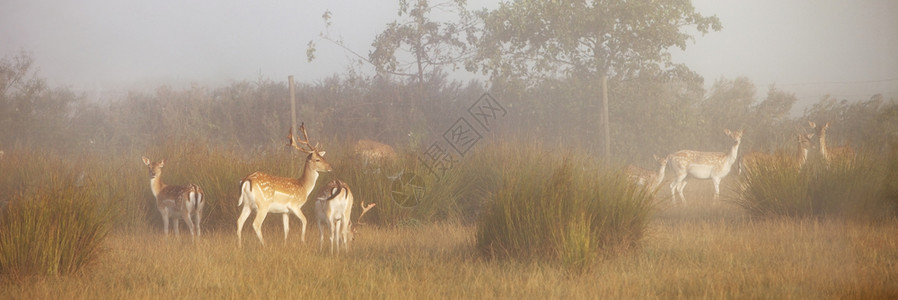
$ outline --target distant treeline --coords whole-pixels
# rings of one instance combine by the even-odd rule
[[[254,82],[245,81],[219,87],[193,86],[182,90],[160,85],[154,92],[131,92],[117,99],[101,103],[64,87],[51,87],[36,73],[30,55],[23,54],[0,61],[0,148],[39,147],[65,153],[84,151],[140,151],[165,140],[201,143],[247,153],[282,145],[291,122],[289,89],[286,80],[261,79]],[[442,137],[458,119],[471,118],[468,110],[482,95],[489,94],[505,111],[486,128],[477,127],[483,139],[508,139],[537,143],[560,148],[576,147],[599,155],[603,146],[600,107],[600,89],[587,80],[546,81],[534,86],[514,81],[453,81],[440,71],[422,83],[385,76],[335,75],[315,83],[301,83],[296,87],[297,119],[315,132],[315,138],[325,141],[378,140],[407,151],[419,151]],[[772,87],[764,94],[759,94],[754,84],[746,78],[718,79],[707,92],[701,77],[688,70],[653,76],[646,75],[624,81],[609,79],[610,110],[613,159],[630,162],[649,162],[653,154],[664,155],[682,149],[722,151],[728,146],[722,129],[745,129],[742,151],[773,151],[794,149],[794,135],[800,132],[810,132],[807,121],[830,122],[829,145],[847,144],[875,152],[898,145],[898,108],[894,99],[887,99],[872,91],[869,99],[840,99],[824,97],[797,118],[789,115],[797,99],[792,93]]]

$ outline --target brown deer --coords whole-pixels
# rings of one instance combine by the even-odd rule
[[[168,235],[169,231],[169,221],[173,218],[175,230],[175,234],[179,236],[179,217],[183,219],[190,231],[192,237],[197,236],[201,236],[201,220],[204,203],[204,193],[201,187],[195,184],[191,184],[176,186],[165,185],[162,181],[162,169],[166,160],[153,162],[145,156],[141,158],[148,168],[150,179],[150,184],[151,190],[156,200],[156,206],[163,219],[164,229],[165,234]],[[195,216],[195,226],[193,219]]]
[[[822,158],[828,163],[834,160],[841,161],[852,161],[856,156],[856,152],[848,145],[837,147],[830,147],[826,145],[826,132],[830,124],[830,122],[821,125],[811,121],[809,121],[810,127],[814,128],[815,132],[818,137],[818,147]]]
[[[772,163],[783,158],[784,155],[780,153],[773,154],[762,152],[751,152],[751,153],[744,155],[740,166],[740,174],[743,169],[746,170],[757,168],[759,165]],[[789,162],[798,168],[802,168],[807,160],[810,148],[812,147],[811,140],[814,134],[797,134],[796,139],[798,147],[798,152],[793,156],[789,157],[785,157],[785,159],[789,159]]]

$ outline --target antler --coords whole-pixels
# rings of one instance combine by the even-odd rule
[[[359,216],[356,223],[358,225],[366,225],[361,220],[365,213],[366,213],[373,208],[376,204],[377,203],[370,203],[370,204],[366,206],[364,201],[360,201],[360,205],[362,209],[362,213]]]
[[[288,136],[289,141],[288,142],[288,146],[291,146],[303,152],[307,153],[311,153],[318,152],[318,146],[317,142],[314,147],[309,143],[309,139],[306,131],[304,127],[304,121],[299,129],[305,139],[306,140],[299,140],[299,144],[297,142],[293,134],[292,127],[290,128]],[[309,149],[306,149],[298,145],[301,144],[309,147]]]

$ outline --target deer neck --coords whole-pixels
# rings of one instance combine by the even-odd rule
[[[826,135],[825,133],[820,133],[819,136],[819,142],[820,152],[822,156],[822,157],[826,158],[827,157]]]
[[[166,186],[162,181],[161,178],[161,172],[160,172],[150,179],[150,183],[152,194],[153,192],[154,197],[157,197],[158,195]]]
[[[656,177],[655,182],[651,183],[654,184],[656,186],[660,184],[665,174],[667,163],[665,163],[661,165],[657,173],[656,172]]]
[[[304,187],[305,187],[306,197],[311,193],[314,188],[316,183],[319,176],[318,172],[312,168],[310,163],[307,161],[304,167],[303,172],[298,179],[299,183]]]
[[[802,166],[806,161],[808,156],[809,150],[806,148],[803,147],[799,149],[798,158],[799,166]]]
[[[738,153],[738,149],[741,143],[741,141],[737,141],[732,147],[727,157],[727,162],[731,164],[736,160]]]

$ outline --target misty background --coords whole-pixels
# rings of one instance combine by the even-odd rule
[[[299,82],[313,82],[346,70],[354,57],[334,45],[321,44],[316,61],[306,62],[306,42],[316,39],[325,28],[321,16],[327,10],[332,12],[333,33],[340,36],[351,49],[363,54],[369,52],[373,38],[397,17],[398,1],[175,1],[171,0],[145,1],[89,0],[76,2],[38,0],[34,1],[5,1],[0,7],[0,56],[9,56],[23,50],[32,53],[41,74],[52,84],[69,86],[78,91],[144,89],[164,84],[182,86],[192,83],[215,86],[261,77],[282,80],[293,74]],[[707,86],[720,77],[748,76],[760,89],[774,83],[783,90],[795,92],[801,108],[827,95],[854,100],[868,98],[876,92],[895,99],[898,91],[898,2],[886,0],[858,1],[775,1],[693,0],[697,11],[705,15],[718,15],[724,30],[696,37],[684,52],[673,48],[674,61],[682,62],[704,77]],[[469,9],[496,8],[494,1],[468,1]],[[462,71],[455,76],[473,76]]]
[[[293,74],[298,84],[298,117],[327,141],[373,138],[414,152],[438,138],[481,94],[488,92],[509,109],[509,114],[490,135],[529,139],[537,135],[543,143],[597,149],[603,146],[596,81],[580,76],[546,80],[530,87],[451,67],[429,69],[426,84],[418,85],[413,78],[379,73],[365,60],[374,49],[372,44],[391,22],[409,18],[398,14],[400,1],[261,1],[128,1],[90,0],[77,3],[38,0],[4,2],[0,11],[0,56],[10,62],[24,55],[32,64],[21,73],[32,79],[6,91],[0,145],[46,145],[69,139],[80,146],[63,148],[145,149],[164,141],[203,139],[214,145],[237,145],[247,149],[279,144],[290,119],[286,77]],[[895,100],[898,96],[898,3],[891,1],[721,1],[693,0],[696,13],[719,18],[722,29],[704,34],[687,25],[679,29],[690,35],[685,50],[670,46],[671,63],[682,63],[690,69],[654,77],[610,78],[612,153],[626,161],[651,161],[652,154],[663,154],[686,148],[712,150],[727,148],[723,128],[747,128],[744,151],[774,151],[794,148],[794,134],[807,131],[807,121],[832,122],[830,142],[882,148],[898,139]],[[490,1],[469,1],[466,9],[492,11],[500,5]],[[453,15],[440,7],[427,16],[437,21],[452,20]],[[314,42],[315,60],[306,59],[310,41]],[[321,16],[329,12],[328,24]]]

